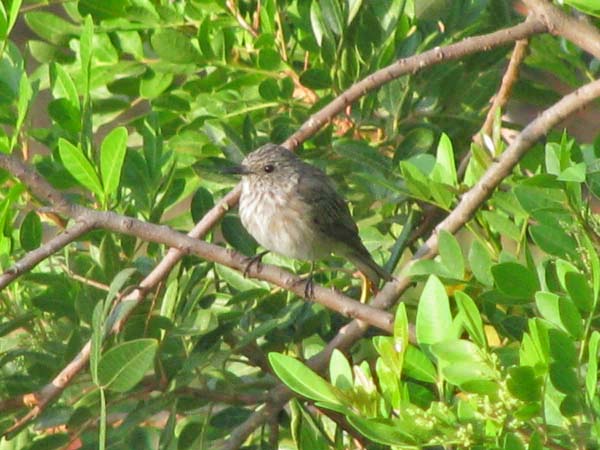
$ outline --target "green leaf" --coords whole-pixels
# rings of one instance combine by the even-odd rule
[[[397,309],[395,314],[394,327],[394,346],[397,352],[401,353],[405,353],[409,343],[410,335],[409,324],[406,309],[405,303],[400,303]]]
[[[442,370],[445,379],[452,384],[459,386],[463,389],[470,392],[479,392],[482,387],[484,392],[489,389],[493,392],[498,389],[497,383],[490,384],[486,382],[494,380],[495,374],[493,370],[485,364],[480,362],[457,362],[444,366]],[[481,386],[478,382],[482,382]]]
[[[347,19],[346,22],[347,25],[350,25],[356,16],[362,4],[362,0],[346,0]]]
[[[123,17],[125,10],[129,5],[129,0],[104,0],[101,2],[94,0],[79,0],[78,5],[79,13],[83,16],[90,15],[97,20],[100,20]]]
[[[574,368],[566,366],[558,361],[550,365],[549,371],[550,379],[554,387],[560,392],[567,394],[574,393],[580,390],[580,389],[576,373]]]
[[[312,68],[303,72],[300,77],[300,81],[302,85],[308,88],[313,89],[328,89],[332,87],[332,81],[329,74],[326,70],[319,68]]]
[[[125,392],[133,388],[144,376],[148,370],[152,367],[159,343],[154,339],[138,339],[117,345],[106,352],[99,361],[98,368],[98,380],[103,387],[118,392]]]
[[[518,367],[511,367],[509,370],[509,376],[507,380],[507,387],[510,393],[520,400],[527,401],[539,401],[541,398],[541,390],[542,386],[541,379],[537,377],[532,367],[528,366],[520,366]]]
[[[409,345],[404,356],[404,370],[405,374],[417,380],[429,383],[436,383],[437,379],[437,372],[431,360],[422,352],[413,346]]]
[[[310,18],[311,28],[316,41],[319,46],[322,46],[323,41],[323,37],[326,31],[326,27],[323,22],[321,9],[318,2],[311,2],[310,7]]]
[[[421,344],[431,345],[451,337],[449,335],[452,328],[452,317],[450,311],[449,301],[444,286],[436,276],[432,275],[427,280],[419,301],[416,320],[416,331],[417,341]]]
[[[545,319],[561,328],[576,339],[579,339],[583,332],[583,326],[581,316],[573,303],[570,299],[548,292],[538,292],[535,296],[536,305],[541,314]]]
[[[586,390],[590,401],[593,402],[597,394],[598,362],[598,347],[600,340],[600,333],[596,330],[594,330],[591,335],[588,346],[588,363],[585,380]]]
[[[416,443],[415,437],[410,434],[408,429],[401,424],[389,419],[370,419],[361,417],[351,413],[347,418],[351,425],[355,427],[359,432],[372,441],[387,445],[395,446],[400,445],[412,445]]]
[[[439,182],[451,186],[457,186],[457,176],[454,158],[454,154],[452,144],[448,136],[444,132],[440,138],[437,150],[436,160],[436,164],[431,174],[431,180]]]
[[[280,56],[278,52],[271,48],[264,48],[259,51],[258,58],[258,65],[261,69],[269,71],[275,71],[281,68],[282,61]]]
[[[533,241],[544,251],[552,255],[562,258],[572,258],[576,257],[578,250],[577,241],[564,231],[563,227],[559,225],[550,224],[542,222],[542,224],[530,226],[529,232]]]
[[[565,285],[571,299],[580,311],[584,313],[588,313],[592,311],[594,302],[592,289],[589,285],[587,279],[584,275],[577,272],[568,272],[565,276]]]
[[[91,339],[90,362],[90,371],[92,376],[92,380],[96,385],[100,386],[100,382],[98,378],[98,368],[101,352],[105,326],[104,325],[106,317],[104,309],[104,302],[98,302],[94,308],[92,316],[92,334]]]
[[[181,326],[172,331],[172,336],[198,336],[207,334],[217,328],[219,324],[216,314],[210,310],[206,309],[198,309],[185,318]]]
[[[92,165],[84,155],[80,148],[75,146],[63,138],[59,138],[59,154],[64,165],[67,170],[78,182],[102,199],[103,191],[98,177]]]
[[[54,14],[42,11],[33,11],[25,14],[25,21],[32,31],[45,40],[57,45],[61,46],[66,44],[71,36],[78,36],[80,32],[80,28]]]
[[[495,265],[491,269],[494,280],[500,291],[509,297],[527,299],[532,298],[535,293],[539,288],[537,277],[530,269],[520,264],[513,262],[508,262]]]
[[[268,356],[271,365],[275,373],[286,385],[299,394],[316,401],[324,402],[339,406],[344,407],[339,394],[335,388],[298,360],[289,356],[271,352]]]
[[[5,23],[4,21],[3,27],[0,33],[0,39],[5,39],[10,33],[17,19],[19,12],[21,6],[22,0],[13,0],[8,3],[9,5],[7,17],[4,17]]]
[[[253,256],[256,252],[257,246],[256,242],[246,230],[241,223],[239,218],[228,214],[223,220],[221,226],[224,237],[228,243],[234,247],[234,248],[247,256]]]
[[[455,292],[455,299],[462,316],[463,322],[469,334],[479,347],[483,348],[487,348],[487,341],[479,311],[475,303],[466,293],[459,291]]]
[[[468,255],[469,265],[472,273],[479,282],[487,286],[493,286],[493,279],[491,271],[492,260],[489,253],[483,244],[479,240],[474,240]]]
[[[24,218],[20,228],[19,236],[20,244],[24,250],[29,251],[36,249],[40,246],[42,239],[42,226],[41,221],[37,213],[30,210]]]
[[[154,99],[158,97],[172,84],[174,77],[173,73],[169,72],[160,72],[148,71],[141,79],[139,88],[140,96],[147,99]]]
[[[587,167],[585,163],[580,163],[569,167],[564,170],[557,178],[558,180],[567,182],[584,183],[586,179],[586,169]]]
[[[466,340],[454,339],[436,343],[431,346],[432,353],[440,360],[451,364],[455,364],[465,362],[482,363],[484,360],[480,348],[471,342]]]
[[[61,64],[50,64],[50,76],[52,89],[52,93],[55,98],[66,98],[73,107],[79,111],[80,110],[79,97],[76,87],[72,79]]]
[[[191,37],[173,29],[167,28],[157,30],[152,36],[151,39],[152,46],[161,59],[167,62],[178,64],[194,64],[202,62],[202,58],[200,53],[192,43]]]
[[[331,355],[329,367],[329,374],[331,382],[336,388],[343,390],[351,390],[353,386],[353,380],[352,369],[350,364],[342,352],[337,349],[334,349]]]
[[[269,78],[262,82],[259,86],[259,93],[264,100],[269,101],[274,101],[279,97],[280,93],[278,82],[275,79]]]
[[[343,23],[342,12],[340,6],[340,2],[337,0],[321,0],[320,4],[324,20],[331,30],[335,35],[340,36],[343,32]]]
[[[204,216],[214,205],[214,201],[211,192],[207,189],[203,187],[199,187],[194,194],[191,201],[191,210],[192,218],[195,223],[199,222]]]
[[[110,131],[101,144],[101,153],[100,158],[102,179],[104,190],[105,198],[109,196],[114,196],[117,192],[120,183],[121,173],[126,153],[128,133],[126,127],[117,127]]]
[[[442,263],[447,270],[449,275],[453,278],[460,280],[462,280],[464,276],[464,260],[460,246],[456,238],[450,233],[444,230],[442,230],[439,235],[439,253]]]
[[[596,0],[565,0],[565,3],[572,6],[577,9],[587,14],[597,16],[595,17],[600,17],[600,6]]]

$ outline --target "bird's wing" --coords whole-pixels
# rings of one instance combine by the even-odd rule
[[[309,209],[312,222],[318,230],[330,239],[345,244],[353,250],[361,252],[367,252],[359,237],[358,230],[345,201],[336,191],[331,181],[320,169],[307,165],[298,181],[298,193],[306,203],[313,206]]]

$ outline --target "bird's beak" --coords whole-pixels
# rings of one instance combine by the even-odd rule
[[[240,165],[234,165],[227,167],[223,168],[221,172],[224,174],[228,174],[247,175],[252,173],[252,172],[249,168],[243,165],[239,164]]]

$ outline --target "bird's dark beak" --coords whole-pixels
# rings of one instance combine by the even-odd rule
[[[224,168],[220,171],[224,174],[232,174],[243,175],[247,175],[252,173],[253,172],[246,167],[246,166],[240,164],[238,165],[234,165],[227,167]]]

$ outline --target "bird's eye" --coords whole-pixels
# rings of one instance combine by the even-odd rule
[[[263,168],[264,172],[269,173],[273,172],[275,168],[274,165],[270,164],[266,164]]]

